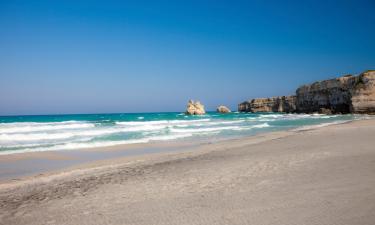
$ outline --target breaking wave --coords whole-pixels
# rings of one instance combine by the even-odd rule
[[[10,154],[20,152],[47,151],[101,147],[106,147],[115,145],[145,143],[153,141],[165,141],[188,138],[233,137],[253,135],[260,132],[265,132],[290,129],[310,129],[311,127],[322,126],[358,119],[358,116],[352,115],[289,114],[262,113],[233,113],[227,114],[209,113],[203,116],[189,116],[179,113],[144,113],[142,114],[113,114],[83,115],[46,116],[0,117],[0,154]]]

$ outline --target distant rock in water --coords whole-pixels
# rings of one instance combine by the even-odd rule
[[[205,114],[205,109],[203,104],[202,104],[198,101],[194,102],[193,100],[189,100],[186,111],[185,113],[189,115],[200,115]]]
[[[238,107],[238,111],[245,112],[282,112],[289,113],[294,112],[296,111],[296,107],[295,103],[296,101],[296,97],[294,96],[280,96],[282,97],[260,98],[254,99],[240,103]]]
[[[221,105],[217,107],[217,112],[220,113],[230,113],[231,111],[228,107]]]
[[[325,108],[320,108],[318,112],[320,114],[324,114],[331,115],[332,113],[333,112],[329,109]]]
[[[299,87],[296,91],[296,96],[286,96],[278,97],[253,99],[239,104],[238,111],[245,112],[282,112],[289,113],[293,112],[302,113],[317,113],[330,114],[353,113],[358,113],[375,114],[375,70],[369,70],[357,76],[347,75],[334,79],[321,81]]]

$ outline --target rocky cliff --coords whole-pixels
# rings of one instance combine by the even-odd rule
[[[364,113],[375,114],[375,70],[371,70],[373,71],[369,71],[365,72],[359,76],[355,79],[355,87],[351,92],[352,97],[351,100],[351,111],[354,113]]]
[[[357,76],[348,75],[333,79],[321,81],[299,87],[296,92],[296,96],[288,96],[253,99],[239,104],[238,111],[245,112],[284,112],[288,113],[292,112],[307,113],[314,113],[316,112],[329,114],[330,113],[362,113],[375,114],[375,71],[367,71]]]
[[[239,104],[238,109],[238,111],[245,112],[284,112],[288,113],[295,112],[296,110],[296,104],[295,106],[296,97],[294,96],[282,96],[282,97],[260,98],[250,100]]]
[[[296,93],[297,95],[297,103],[296,101],[297,112],[307,113],[320,112],[343,113],[375,113],[375,71],[368,71],[356,76],[348,75],[334,79],[326,80],[318,82],[308,85],[304,85],[297,89]]]

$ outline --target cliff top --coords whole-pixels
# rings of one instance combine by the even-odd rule
[[[352,79],[354,78],[352,77],[358,77],[366,73],[371,73],[375,72],[375,70],[367,70],[357,75],[355,75],[349,74],[334,78],[318,81],[314,82],[310,84],[301,85],[297,90],[297,93],[299,89],[300,90],[308,88],[317,88],[320,86],[327,86],[327,85],[331,86],[342,85],[343,82],[344,84],[347,80]]]

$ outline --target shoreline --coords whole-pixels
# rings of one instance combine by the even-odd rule
[[[353,123],[360,121],[371,120],[375,121],[375,119],[363,119],[359,120],[343,121],[338,122],[308,126],[281,131],[276,131],[260,133],[255,135],[226,139],[220,139],[215,142],[211,140],[207,140],[194,143],[184,140],[177,140],[130,144],[126,144],[104,147],[87,148],[72,150],[47,151],[25,152],[10,154],[0,155],[0,163],[10,162],[11,163],[17,162],[21,164],[18,167],[24,166],[23,161],[44,160],[48,161],[47,164],[51,165],[55,162],[62,162],[68,160],[74,160],[78,154],[82,159],[67,165],[63,165],[55,168],[51,167],[44,168],[27,173],[17,173],[12,176],[8,176],[0,175],[0,190],[3,184],[29,180],[37,178],[69,173],[78,170],[97,167],[99,165],[113,164],[115,162],[120,163],[124,161],[128,161],[137,160],[145,158],[159,157],[182,154],[189,154],[210,152],[212,148],[222,145],[232,145],[238,143],[241,145],[250,145],[288,136],[320,129],[327,127]],[[206,151],[205,147],[210,147],[210,150]],[[92,155],[99,155],[93,157]]]
[[[52,176],[59,176],[63,174],[68,174],[91,169],[95,170],[109,167],[120,166],[124,162],[129,163],[147,160],[152,160],[155,158],[163,160],[164,157],[179,157],[185,155],[197,155],[212,152],[214,148],[221,147],[221,145],[230,146],[238,146],[255,144],[291,135],[295,133],[302,132],[315,129],[316,128],[309,128],[306,130],[294,130],[267,132],[245,137],[226,139],[221,139],[216,142],[209,140],[203,141],[196,143],[190,143],[186,141],[165,141],[161,142],[136,144],[128,144],[106,147],[72,150],[50,151],[29,152],[5,155],[0,155],[0,163],[8,162],[15,163],[20,163],[22,168],[23,161],[30,161],[44,159],[49,164],[56,162],[61,162],[75,159],[74,155],[79,155],[81,159],[69,165],[56,168],[49,168],[43,169],[38,172],[33,172],[25,175],[21,174],[17,174],[13,177],[0,176],[0,191],[3,186],[11,183],[26,182],[40,178]],[[353,121],[347,121],[344,123],[349,123]]]
[[[249,144],[258,141],[266,141],[270,137],[281,135],[291,135],[295,133],[318,129],[324,127],[354,122],[367,119],[358,120],[329,122],[316,125],[306,126],[279,131],[263,132],[253,135],[227,138],[205,139],[205,138],[194,140],[194,144],[188,139],[180,139],[165,141],[154,141],[145,143],[123,144],[105,147],[100,147],[76,149],[48,151],[20,152],[0,155],[0,185],[8,182],[35,178],[49,174],[55,174],[79,168],[83,168],[88,165],[93,165],[105,162],[119,158],[135,158],[147,155],[159,155],[184,152],[188,151],[202,151],[206,146],[213,145],[229,144],[239,142],[249,142]]]
[[[201,145],[209,144],[214,142],[217,143],[253,138],[275,132],[292,132],[302,130],[314,129],[323,126],[329,126],[339,123],[345,123],[351,121],[340,121],[338,122],[332,122],[279,131],[260,132],[257,134],[247,136],[227,137],[207,137],[178,139],[165,141],[153,141],[145,143],[123,144],[105,147],[86,148],[65,150],[20,152],[0,154],[0,183],[13,180],[18,180],[26,177],[39,176],[42,174],[61,171],[74,167],[78,167],[85,164],[91,164],[97,161],[103,161],[117,158],[137,156],[137,155],[156,154],[166,152],[179,152],[185,150],[193,150]]]
[[[83,150],[88,149],[112,148],[116,146],[135,146],[149,143],[154,144],[165,141],[179,141],[196,142],[202,139],[227,139],[250,136],[263,132],[286,130],[296,127],[305,126],[343,120],[354,120],[365,116],[356,114],[342,115],[298,114],[284,114],[264,113],[254,114],[240,113],[222,114],[214,113],[196,117],[182,118],[180,114],[168,113],[162,115],[151,113],[147,118],[141,117],[124,119],[122,113],[113,118],[97,115],[93,118],[81,118],[74,115],[68,115],[74,118],[58,118],[60,122],[56,122],[57,118],[44,118],[45,122],[37,121],[26,119],[21,123],[9,121],[0,125],[0,137],[1,147],[0,156],[5,155],[38,152],[51,152]],[[289,122],[283,123],[284,119]]]
[[[375,119],[370,119],[300,131],[273,132],[250,137],[202,145],[176,152],[166,152],[103,160],[71,167],[67,169],[0,183],[0,220],[7,224],[75,224],[79,223],[92,224],[236,224],[346,224],[370,225],[375,221],[375,191],[373,187],[375,183],[375,163],[375,141],[373,137],[375,130]]]

